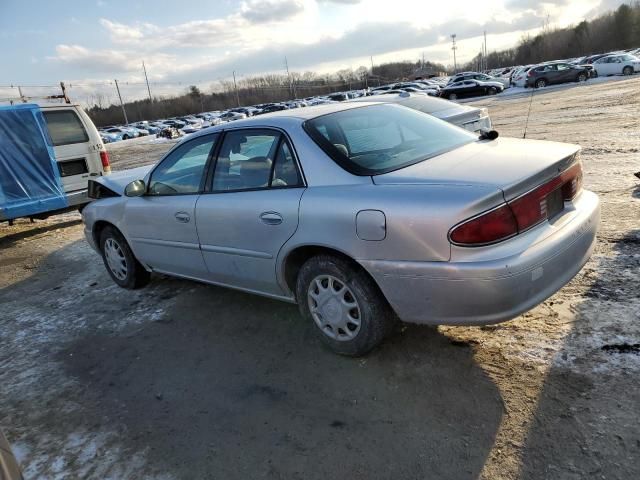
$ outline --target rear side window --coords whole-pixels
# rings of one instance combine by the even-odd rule
[[[89,139],[86,131],[82,123],[75,112],[70,110],[63,111],[44,111],[43,114],[47,123],[50,136],[54,145],[57,146],[88,142]]]

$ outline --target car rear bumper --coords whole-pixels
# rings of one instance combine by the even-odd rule
[[[66,193],[65,194],[66,198],[69,206],[77,206],[85,204],[90,202],[92,200],[88,196],[88,189],[84,189]]]
[[[497,260],[462,262],[418,262],[364,261],[360,262],[372,275],[396,313],[403,321],[415,323],[458,325],[483,325],[509,320],[534,307],[559,290],[577,274],[588,260],[594,248],[600,215],[599,198],[593,193],[585,190],[575,202],[575,213],[572,219],[552,234],[519,254]]]

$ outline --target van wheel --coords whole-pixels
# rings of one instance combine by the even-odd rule
[[[101,232],[100,239],[100,250],[102,254],[104,264],[113,281],[121,287],[128,289],[135,289],[140,288],[148,284],[150,280],[150,273],[137,261],[124,237],[115,227],[108,226]]]
[[[538,79],[535,83],[535,87],[538,88],[543,88],[547,86],[547,81],[544,79]]]
[[[627,66],[623,68],[623,75],[631,75],[635,72],[634,71],[633,67]]]
[[[323,342],[336,353],[349,356],[357,356],[364,355],[380,343],[391,331],[395,322],[395,315],[375,283],[364,271],[358,269],[346,260],[329,255],[319,255],[308,260],[301,268],[296,283],[296,295],[302,316],[311,321],[317,334]]]

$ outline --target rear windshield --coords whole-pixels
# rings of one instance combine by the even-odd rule
[[[349,172],[358,175],[378,175],[409,166],[476,140],[476,136],[462,129],[423,113],[401,106],[389,104],[382,104],[351,109],[328,114],[306,121],[304,127],[313,140],[336,162]]]
[[[70,110],[62,111],[45,111],[43,112],[53,144],[56,146],[87,142],[89,139],[86,131],[80,120],[75,112]]]

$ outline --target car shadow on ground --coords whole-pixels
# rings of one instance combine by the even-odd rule
[[[522,457],[521,479],[553,478],[602,478],[623,479],[640,477],[640,421],[637,415],[630,415],[640,404],[640,386],[637,381],[637,366],[640,362],[640,348],[637,323],[640,319],[640,313],[637,309],[640,287],[632,278],[640,269],[640,230],[635,230],[620,238],[612,239],[615,256],[603,259],[598,266],[596,280],[584,295],[587,299],[578,305],[575,321],[552,365],[542,387],[532,425],[528,433]],[[635,362],[636,368],[625,368],[629,361]]]
[[[146,289],[134,294],[104,286],[109,280],[101,265],[94,288],[85,286],[92,278],[80,254],[70,268],[69,253],[58,252],[47,264],[58,263],[70,282],[83,271],[76,292],[78,303],[64,301],[56,316],[82,316],[83,331],[76,331],[67,343],[41,345],[39,361],[57,361],[78,385],[72,392],[74,405],[83,405],[72,413],[56,416],[65,407],[66,398],[47,398],[38,415],[47,419],[48,438],[70,434],[77,425],[99,432],[119,427],[121,447],[130,454],[146,451],[149,466],[181,478],[354,478],[477,479],[492,447],[503,415],[503,404],[496,386],[476,363],[470,345],[451,342],[434,328],[401,325],[384,345],[362,359],[340,357],[326,350],[299,314],[296,306],[221,288],[159,277]],[[170,307],[152,320],[118,330],[108,326],[108,318],[127,317],[136,302],[165,302],[171,297]],[[6,288],[1,292],[11,298],[26,293],[24,282]]]

